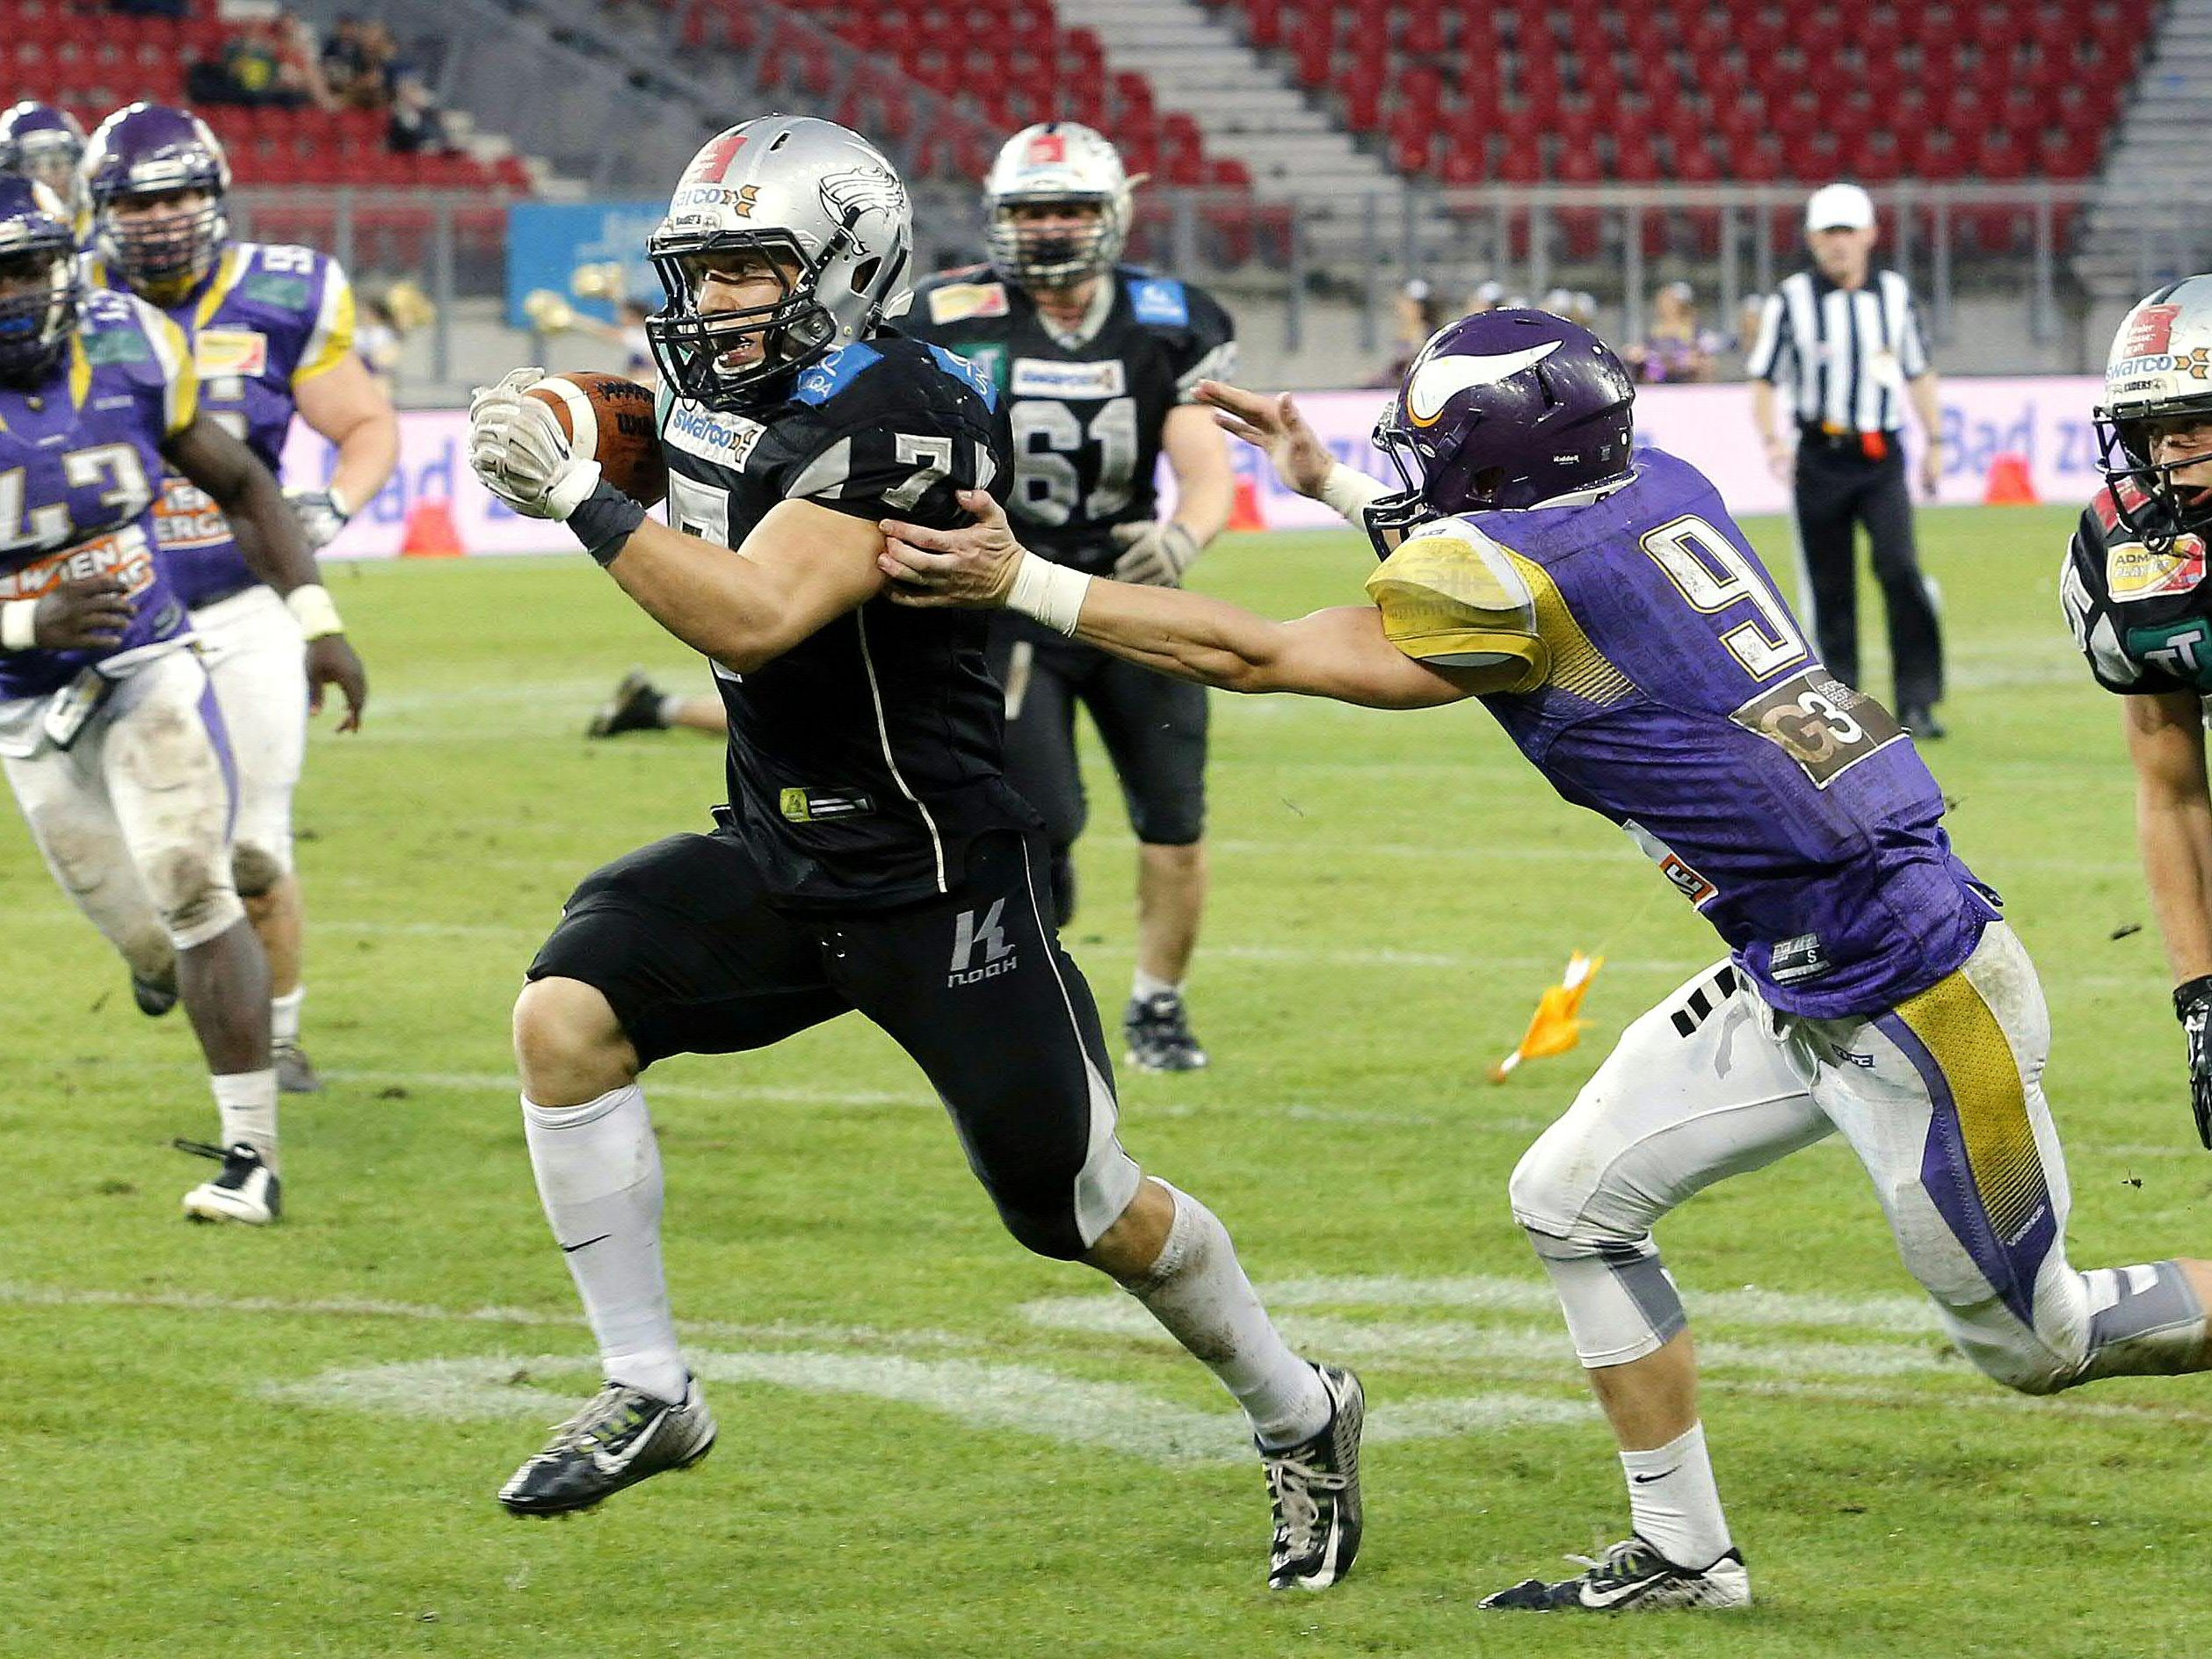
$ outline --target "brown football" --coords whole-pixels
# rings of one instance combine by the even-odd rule
[[[668,468],[656,429],[655,393],[644,386],[611,373],[585,371],[550,375],[528,388],[524,395],[548,404],[577,456],[599,462],[604,481],[646,507],[656,506],[667,494]]]

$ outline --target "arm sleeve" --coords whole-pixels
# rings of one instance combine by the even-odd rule
[[[1769,296],[1764,303],[1759,332],[1745,366],[1749,378],[1765,380],[1778,386],[1787,374],[1794,351],[1788,337],[1784,302],[1779,293]]]
[[[355,348],[355,304],[352,287],[342,268],[333,260],[318,256],[319,286],[315,313],[290,381],[295,387],[337,366]]]
[[[1207,379],[1227,380],[1235,376],[1237,356],[1234,319],[1205,291],[1186,287],[1191,310],[1189,328],[1177,345],[1171,366],[1175,373],[1178,404],[1193,402],[1197,383]]]

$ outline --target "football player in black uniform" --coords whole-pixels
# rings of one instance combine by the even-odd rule
[[[661,438],[670,467],[670,528],[654,523],[569,448],[546,405],[521,395],[538,370],[521,370],[472,402],[471,465],[519,511],[564,520],[634,601],[711,662],[728,713],[729,801],[712,833],[670,837],[587,877],[530,968],[514,1021],[527,1140],[541,1198],[598,1340],[607,1385],[499,1494],[511,1511],[538,1516],[588,1507],[626,1485],[705,1456],[716,1427],[678,1350],[660,1261],[661,1167],[638,1074],[661,1056],[757,1048],[853,1009],[881,1025],[927,1072],[1009,1230],[1039,1254],[1087,1262],[1113,1276],[1222,1380],[1251,1415],[1276,1510],[1270,1583],[1318,1590],[1349,1569],[1359,1538],[1357,1379],[1293,1354],[1262,1310],[1219,1221],[1196,1200],[1143,1175],[1118,1143],[1110,1066],[1089,990],[1051,924],[1047,844],[1036,815],[1001,777],[1001,693],[987,671],[979,619],[895,608],[880,596],[881,518],[960,523],[959,488],[1004,489],[1011,475],[1001,397],[987,373],[962,358],[881,326],[911,247],[907,196],[888,163],[857,135],[823,120],[767,116],[723,132],[693,159],[650,248],[670,298],[649,325],[662,368]]]
[[[2095,413],[2107,485],[2083,513],[2062,571],[2061,595],[2068,622],[2100,685],[2125,697],[2122,722],[2136,776],[2138,838],[2151,898],[2174,979],[2173,1006],[2185,1028],[2193,1109],[2200,1139],[2212,1149],[2212,798],[2205,757],[2204,700],[2212,691],[2212,585],[2207,585],[2207,536],[2212,536],[2212,275],[2199,275],[2159,290],[2137,305],[2121,326],[2107,363],[2105,402]]]
[[[1228,519],[1234,486],[1225,439],[1208,412],[1190,402],[1197,381],[1233,373],[1234,324],[1200,288],[1117,263],[1130,228],[1131,183],[1112,143],[1081,124],[1053,121],[1023,129],[1004,145],[985,182],[990,263],[935,276],[916,290],[904,331],[949,348],[984,368],[1009,403],[1015,453],[1010,513],[1032,548],[1055,561],[1124,580],[1173,586]],[[1192,1032],[1183,995],[1203,909],[1207,877],[1202,840],[1208,703],[1204,688],[1152,674],[1008,612],[993,619],[990,660],[1005,691],[1007,776],[1043,815],[1051,845],[1055,910],[1063,927],[1074,910],[1072,850],[1088,815],[1075,748],[1075,706],[1087,708],[1113,761],[1139,845],[1137,963],[1123,1025],[1128,1062],[1155,1072],[1200,1069],[1208,1056]],[[592,735],[672,725],[718,731],[722,712],[708,699],[672,696],[633,673],[591,723]],[[1178,488],[1173,515],[1158,519],[1155,478],[1164,452]]]

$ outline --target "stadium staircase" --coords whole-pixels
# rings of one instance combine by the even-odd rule
[[[2085,229],[2074,265],[2077,278],[2092,298],[2104,304],[2129,304],[2164,282],[2212,267],[2212,205],[2203,192],[2205,134],[2212,128],[2212,0],[2174,0],[2157,33],[2150,60],[2119,124],[2107,166],[2085,216]]]
[[[1112,63],[1144,75],[1168,102],[1199,112],[1209,148],[1241,160],[1263,196],[1321,200],[1376,197],[1388,211],[1396,212],[1404,184],[1380,158],[1360,149],[1327,112],[1311,104],[1209,7],[1197,0],[1086,0],[1080,11],[1086,25],[1099,36]]]

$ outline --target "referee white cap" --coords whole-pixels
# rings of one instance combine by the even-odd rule
[[[1875,224],[1875,207],[1868,192],[1860,186],[1845,182],[1826,185],[1812,194],[1807,206],[1806,226],[1809,230],[1837,228],[1869,229]]]

